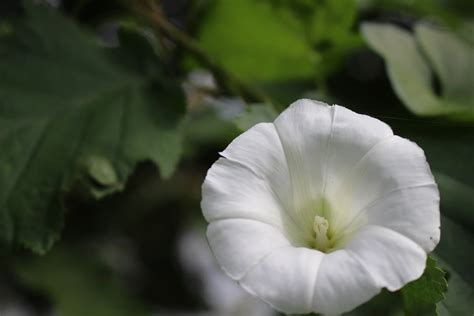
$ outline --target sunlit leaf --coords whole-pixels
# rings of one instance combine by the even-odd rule
[[[286,11],[277,12],[269,2],[263,1],[242,0],[236,1],[218,0],[207,14],[199,34],[199,41],[210,55],[215,57],[228,69],[244,80],[253,81],[278,80],[291,78],[308,77],[314,72],[314,55],[309,44],[304,37],[303,27],[297,17]]]

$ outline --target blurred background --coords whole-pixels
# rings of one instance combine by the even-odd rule
[[[292,102],[303,97],[343,105],[357,112],[368,114],[388,123],[397,134],[415,141],[424,149],[442,194],[442,241],[433,256],[446,271],[450,289],[437,308],[439,315],[471,315],[474,310],[474,163],[474,2],[470,0],[296,0],[292,1],[270,0],[69,0],[29,1],[1,0],[0,5],[0,316],[251,315],[280,315],[268,306],[247,294],[221,272],[210,251],[205,237],[206,224],[200,209],[201,185],[208,169],[231,140],[257,122],[270,121]],[[402,294],[384,292],[349,315],[405,315]]]

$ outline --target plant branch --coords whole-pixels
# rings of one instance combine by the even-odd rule
[[[225,93],[229,93],[241,96],[245,101],[252,102],[259,102],[273,104],[268,96],[259,89],[248,85],[241,81],[222,67],[221,65],[207,54],[194,39],[168,21],[160,6],[156,4],[153,0],[136,1],[138,11],[142,16],[147,17],[152,24],[154,26],[167,36],[189,52],[204,66],[212,72],[218,84]]]

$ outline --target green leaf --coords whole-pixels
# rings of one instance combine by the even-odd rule
[[[423,274],[419,279],[409,283],[402,289],[403,301],[404,299],[405,312],[407,316],[415,315],[419,316],[424,315],[436,315],[436,304],[444,298],[444,293],[447,289],[447,283],[445,277],[444,279],[445,272],[438,267],[435,260],[431,257],[428,257],[425,270]]]
[[[234,121],[238,128],[242,131],[246,130],[260,122],[273,122],[276,117],[277,117],[278,113],[269,105],[262,104],[260,105],[252,105],[247,107],[244,112],[237,117]]]
[[[21,245],[39,253],[45,253],[58,238],[63,220],[60,193],[67,189],[74,179],[83,178],[92,186],[92,192],[98,197],[121,189],[138,161],[150,160],[156,163],[164,177],[171,176],[181,153],[181,136],[177,126],[184,111],[184,101],[178,87],[163,82],[158,71],[145,73],[144,69],[157,69],[149,66],[151,59],[142,54],[143,46],[127,47],[130,38],[122,40],[122,48],[107,51],[97,45],[96,41],[86,35],[75,25],[56,11],[28,3],[25,17],[13,25],[13,34],[0,40],[0,130],[0,188],[0,245]],[[121,66],[124,61],[133,61]]]
[[[314,1],[315,7],[311,19],[311,36],[314,41],[320,41],[324,39],[331,41],[337,41],[343,39],[350,29],[353,27],[357,17],[357,3],[353,0],[343,0],[339,1]]]
[[[199,34],[199,40],[206,52],[218,59],[225,67],[243,80],[250,81],[262,81],[277,80],[306,77],[310,77],[314,71],[314,54],[304,35],[303,26],[297,17],[287,10],[275,10],[268,1],[241,0],[237,1],[217,0],[206,16]]]
[[[342,0],[338,1],[314,1],[314,7],[308,27],[310,31],[310,35],[312,47],[318,52],[320,57],[316,66],[316,75],[318,79],[323,80],[344,65],[344,59],[357,48],[361,46],[363,42],[359,34],[353,31],[354,26],[357,18],[357,3],[353,0]]]
[[[362,42],[361,38],[354,28],[357,16],[357,5],[355,0],[327,1],[295,1],[265,0],[259,1],[243,0],[235,2],[216,0],[206,14],[198,34],[199,41],[204,50],[214,57],[227,69],[238,76],[241,80],[253,83],[283,82],[306,79],[316,79],[319,88],[324,89],[326,78],[341,67],[345,58],[356,48],[361,46]]]
[[[423,24],[416,25],[414,35],[393,25],[365,23],[362,27],[361,31],[369,45],[384,58],[390,79],[394,89],[398,96],[411,111],[418,115],[449,115],[462,120],[474,120],[474,114],[474,63],[474,46],[465,41],[454,33]],[[441,96],[437,95],[432,85],[433,72],[439,77],[441,85]]]

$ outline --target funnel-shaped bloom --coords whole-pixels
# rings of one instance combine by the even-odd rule
[[[207,233],[210,245],[220,265],[229,276],[240,283],[243,288],[280,310],[289,313],[340,313],[348,311],[371,298],[383,288],[394,291],[421,276],[425,266],[426,254],[434,249],[440,239],[439,193],[423,152],[416,144],[394,135],[389,126],[376,119],[355,113],[341,106],[332,106],[309,100],[301,100],[294,103],[272,123],[260,123],[239,136],[221,153],[222,157],[209,170],[203,185],[202,210],[209,224]]]

